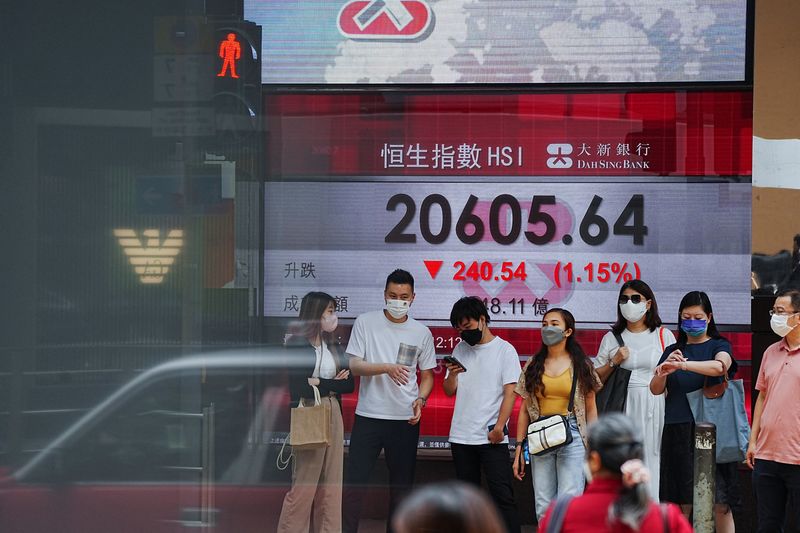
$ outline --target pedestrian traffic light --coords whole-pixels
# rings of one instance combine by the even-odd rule
[[[248,137],[259,130],[261,110],[261,26],[245,21],[235,21],[214,21],[215,86],[214,103],[217,131],[217,140],[225,144]]]

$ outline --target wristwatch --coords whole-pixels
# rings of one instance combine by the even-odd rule
[[[613,358],[610,358],[608,364],[609,368],[613,368],[617,366],[618,366],[613,360]]]
[[[426,398],[419,396],[421,397],[417,397],[416,400],[421,400],[423,408],[424,406],[425,408],[427,402]]]

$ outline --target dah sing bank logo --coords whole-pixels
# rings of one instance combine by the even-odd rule
[[[347,38],[362,40],[412,40],[426,37],[432,28],[433,22],[433,13],[427,3],[422,0],[352,0],[344,4],[339,13],[337,22],[340,33]]]
[[[573,153],[573,147],[571,144],[563,143],[554,143],[548,145],[547,150],[548,154],[552,156],[547,159],[547,167],[555,169],[565,169],[573,167],[573,161],[571,157],[565,157]]]
[[[590,145],[584,142],[576,147],[568,143],[556,143],[548,144],[547,149],[548,157],[546,163],[548,168],[555,169],[567,169],[574,168],[579,170],[586,169],[632,170],[636,169],[647,170],[651,168],[648,158],[650,149],[650,143],[640,142],[634,145],[624,142],[616,142],[616,148],[612,142],[602,142],[595,145]]]

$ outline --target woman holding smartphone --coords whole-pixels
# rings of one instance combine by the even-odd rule
[[[601,384],[591,362],[576,339],[575,319],[569,311],[554,307],[544,315],[542,322],[542,345],[538,352],[525,364],[514,392],[523,398],[524,409],[520,409],[517,426],[517,446],[513,467],[514,476],[521,481],[525,473],[525,464],[521,444],[526,440],[529,423],[543,417],[560,414],[566,416],[573,439],[571,443],[544,455],[531,457],[536,519],[541,520],[550,502],[558,496],[565,494],[579,495],[584,489],[585,481],[583,468],[586,448],[587,424],[597,419],[595,395]],[[576,380],[573,410],[569,410],[573,376]]]
[[[331,404],[331,442],[329,446],[309,449],[298,449],[293,451],[295,463],[291,490],[285,495],[278,530],[285,533],[309,532],[312,512],[314,516],[315,532],[339,532],[342,528],[343,426],[339,396],[354,391],[354,383],[344,359],[340,356],[333,334],[338,324],[333,297],[323,292],[309,292],[302,300],[299,315],[299,323],[293,326],[293,332],[287,339],[285,343],[290,355],[290,380],[289,385],[292,404],[296,406],[300,399],[314,401],[313,386],[318,388],[322,401]]]
[[[659,497],[661,440],[664,422],[664,397],[651,394],[649,385],[655,369],[666,347],[675,343],[674,334],[662,325],[655,296],[652,290],[644,281],[633,279],[623,284],[619,290],[616,322],[602,340],[594,364],[601,381],[605,384],[617,367],[631,372],[626,395],[625,412],[642,434],[643,460],[650,473],[648,485],[651,497],[658,501]],[[623,341],[621,347],[618,338]]]

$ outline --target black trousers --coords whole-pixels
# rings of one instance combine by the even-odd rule
[[[753,474],[753,486],[756,498],[758,533],[774,533],[783,532],[786,516],[787,502],[792,515],[791,519],[796,527],[800,527],[800,465],[788,464],[766,460],[756,459]]]
[[[451,443],[451,450],[458,479],[481,487],[481,471],[485,477],[489,492],[504,521],[509,533],[520,533],[519,517],[513,491],[513,477],[508,445],[504,443],[498,444],[468,445]]]
[[[398,503],[410,492],[414,480],[419,432],[419,425],[410,425],[407,420],[388,420],[369,418],[356,415],[350,441],[343,491],[343,531],[347,533],[357,533],[364,496],[367,489],[370,476],[381,450],[383,450],[389,473],[389,484],[390,498],[387,531],[391,531],[391,521]]]

